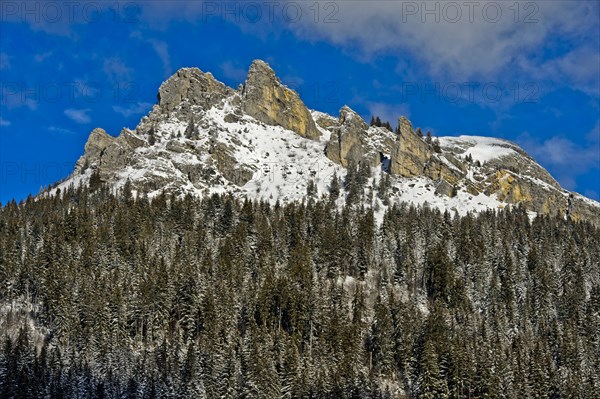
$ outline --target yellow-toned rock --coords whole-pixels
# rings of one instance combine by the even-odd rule
[[[260,60],[256,60],[251,65],[242,94],[242,106],[245,113],[264,123],[271,125],[278,125],[295,132],[301,136],[315,140],[319,138],[320,134],[310,113],[296,92],[286,87],[282,84],[268,64]]]
[[[432,153],[429,145],[418,136],[413,130],[411,122],[404,116],[399,119],[400,132],[398,142],[391,155],[391,161],[390,172],[394,175],[409,177],[420,176],[424,174],[425,164],[431,157]]]

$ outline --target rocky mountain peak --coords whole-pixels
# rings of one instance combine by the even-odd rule
[[[327,156],[333,161],[345,167],[353,163],[357,163],[363,160],[374,166],[378,165],[379,159],[378,155],[374,152],[367,133],[370,128],[367,124],[357,113],[347,106],[343,106],[339,112],[339,125],[332,129],[332,134],[326,149]],[[366,157],[367,153],[370,153],[367,160]]]
[[[224,84],[216,80],[210,72],[206,73],[197,68],[182,68],[160,85],[158,96],[158,104],[163,111],[171,111],[176,109],[184,103],[191,105],[197,105],[204,109],[209,109],[235,91]]]
[[[366,131],[369,127],[362,117],[348,106],[344,105],[339,112],[339,121],[340,125],[344,126],[355,125],[360,129]]]
[[[281,83],[273,70],[268,63],[259,59],[255,59],[251,64],[247,75],[246,84],[255,82],[268,80],[271,81],[275,81],[280,84]]]
[[[413,127],[411,121],[409,120],[404,116],[400,116],[398,120],[398,125],[400,128],[400,133],[404,135],[408,135],[412,133],[413,133]]]
[[[261,60],[255,60],[250,67],[244,87],[242,99],[242,106],[245,113],[268,125],[278,125],[295,132],[301,136],[315,140],[321,136],[309,111],[296,92],[283,85],[271,67],[265,62]]]
[[[273,201],[299,200],[304,198],[310,183],[322,194],[326,193],[333,174],[343,176],[350,165],[361,163],[371,166],[374,188],[387,173],[393,189],[387,202],[406,201],[417,204],[432,203],[442,208],[463,211],[476,211],[519,204],[536,213],[561,215],[600,222],[600,204],[564,190],[547,171],[515,144],[505,140],[472,136],[425,138],[416,133],[410,120],[402,115],[398,120],[399,132],[392,132],[385,127],[369,126],[359,114],[346,105],[341,108],[337,118],[321,112],[308,110],[297,93],[284,85],[265,61],[257,60],[251,64],[244,86],[235,90],[216,80],[213,75],[196,68],[182,68],[160,85],[157,103],[149,114],[143,117],[135,130],[123,129],[117,138],[100,128],[92,131],[73,173],[63,185],[88,181],[93,172],[98,172],[100,179],[118,188],[130,180],[135,191],[152,194],[165,191],[175,194],[193,193],[198,195],[227,192]]]

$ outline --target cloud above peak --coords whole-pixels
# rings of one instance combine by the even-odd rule
[[[88,113],[92,110],[88,109],[79,109],[69,108],[64,111],[65,116],[66,116],[73,121],[78,124],[87,124],[91,122],[91,119]]]
[[[316,22],[305,17],[300,24],[290,25],[300,36],[314,40],[326,40],[368,57],[379,54],[392,54],[401,59],[405,54],[418,59],[426,70],[434,76],[453,79],[478,79],[505,74],[518,73],[519,64],[528,59],[528,64],[545,63],[548,57],[561,59],[559,44],[551,40],[553,36],[561,35],[561,40],[569,39],[598,48],[598,12],[600,8],[597,2],[587,1],[508,2],[490,1],[458,2],[433,1],[429,2],[395,1],[375,1],[365,2],[339,2],[335,15],[336,23]],[[575,71],[578,76],[590,74],[595,65],[586,65]],[[569,59],[564,59],[562,69],[574,69]],[[311,11],[307,5],[306,11],[309,16]]]

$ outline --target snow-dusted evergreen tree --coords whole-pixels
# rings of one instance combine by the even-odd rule
[[[236,200],[225,194],[202,199],[158,194],[151,199],[124,187],[122,193],[113,193],[99,180],[93,191],[86,188],[70,188],[59,197],[39,198],[20,205],[12,202],[0,209],[0,336],[0,396],[7,397],[241,398],[265,397],[359,398],[570,397],[593,398],[598,397],[600,361],[600,236],[595,225],[545,216],[530,220],[525,210],[516,208],[461,217],[426,207],[392,205],[377,223],[376,214],[360,206],[360,191],[351,205],[342,207],[327,198],[287,204]],[[357,165],[351,180],[362,184],[371,177]]]

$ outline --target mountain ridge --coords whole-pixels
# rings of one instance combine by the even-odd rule
[[[371,126],[347,105],[341,107],[339,117],[308,109],[298,94],[283,84],[265,61],[255,60],[250,67],[245,83],[234,89],[216,80],[212,74],[196,68],[182,68],[160,85],[155,105],[133,130],[124,128],[116,138],[99,128],[93,130],[71,175],[49,193],[54,193],[71,185],[88,184],[93,174],[117,190],[129,181],[136,194],[146,193],[151,196],[163,191],[178,195],[188,194],[201,195],[229,192],[239,196],[285,202],[305,199],[312,187],[311,196],[327,195],[332,177],[346,178],[349,168],[362,163],[371,168],[371,174],[360,196],[363,204],[380,210],[394,203],[408,202],[418,205],[427,204],[463,214],[521,204],[533,215],[548,214],[600,224],[600,203],[563,189],[553,177],[518,145],[507,140],[475,136],[455,136],[430,139],[419,136],[406,117],[399,117],[399,134],[381,127]],[[389,187],[382,193],[381,184],[390,176]]]

